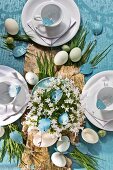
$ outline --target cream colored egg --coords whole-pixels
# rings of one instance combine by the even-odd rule
[[[62,153],[56,152],[52,154],[51,159],[53,163],[54,164],[59,167],[65,167],[66,163],[66,157],[65,159],[64,155],[60,154]]]
[[[82,134],[81,134],[84,141],[86,141],[88,143],[94,144],[98,142],[99,141],[99,137],[97,133],[92,129],[88,128],[85,128],[82,132]]]
[[[0,127],[0,137],[2,137],[4,135],[5,131],[6,130],[2,127]]]
[[[55,142],[56,144],[56,142],[58,138],[55,133],[51,134],[46,132],[44,133],[39,132],[36,134],[35,135],[33,139],[33,142],[35,146],[40,147],[47,147],[52,146]]]
[[[68,60],[68,53],[65,51],[61,51],[59,52],[55,55],[54,60],[55,65],[61,65],[65,64]]]
[[[59,139],[61,140],[58,140],[57,145],[57,150],[60,152],[65,152],[69,149],[70,145],[70,140],[67,136],[63,136]]]
[[[32,72],[28,72],[27,74],[26,72],[25,78],[28,84],[32,85],[36,85],[39,80],[38,76],[34,73]]]
[[[5,27],[7,32],[11,35],[16,35],[18,33],[19,29],[18,23],[13,19],[11,18],[9,18],[5,20]]]
[[[71,60],[71,61],[76,62],[77,62],[81,59],[82,53],[80,48],[76,47],[74,48],[70,51],[70,52],[69,56]]]

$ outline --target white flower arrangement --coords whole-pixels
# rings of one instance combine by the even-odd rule
[[[83,127],[84,115],[84,110],[81,104],[80,99],[81,95],[78,89],[71,80],[67,79],[57,78],[49,78],[50,82],[47,89],[43,89],[39,88],[34,92],[28,105],[28,109],[30,110],[26,117],[26,125],[27,123],[29,127],[35,127],[40,131],[46,131],[50,133],[54,133],[55,131],[60,137],[63,131],[67,131],[74,132],[76,137],[78,135],[80,128],[82,131]],[[41,124],[41,120],[45,121]]]

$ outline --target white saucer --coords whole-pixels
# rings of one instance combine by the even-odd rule
[[[26,101],[27,102],[29,99],[29,92],[27,84],[23,76],[18,72],[12,68],[2,65],[0,65],[0,77],[2,77],[12,73],[16,73],[18,77],[18,78],[22,84],[22,86],[23,86],[21,91],[16,100],[16,106],[18,107],[22,107]],[[21,111],[22,112],[20,112],[17,114],[11,117],[4,121],[0,120],[0,126],[4,126],[12,123],[19,119],[23,114],[25,112],[26,108],[26,106],[24,106]],[[8,114],[10,114],[9,112]]]
[[[64,44],[69,41],[74,37],[78,30],[80,25],[80,13],[78,8],[75,2],[72,0],[65,1],[65,0],[60,1],[60,0],[49,0],[46,2],[52,2],[59,3],[64,6],[67,10],[66,11],[66,17],[67,15],[72,17],[76,20],[76,24],[70,29],[69,30],[65,35],[66,36],[63,36],[54,43],[53,46],[59,46],[63,44]],[[48,45],[42,40],[38,34],[31,30],[27,24],[29,20],[30,21],[34,16],[34,13],[38,6],[44,2],[46,1],[44,0],[28,0],[25,5],[23,9],[21,19],[22,17],[22,23],[24,30],[28,36],[30,36],[33,41],[41,45],[46,46],[50,46]]]
[[[87,95],[85,103],[86,101],[86,108],[92,115],[98,119],[103,120],[107,120],[105,121],[113,119],[113,111],[103,111],[97,108],[96,104],[97,100],[97,95],[100,89],[104,88],[104,82],[101,81],[101,80],[97,80],[99,81],[96,81],[94,85],[90,87],[90,90],[89,88]],[[109,83],[109,87],[110,86],[112,85],[113,87],[113,83]]]
[[[83,89],[83,93],[82,91],[83,94],[87,93],[89,89],[93,86],[94,83],[103,77],[107,77],[109,80],[109,81],[113,83],[113,71],[111,70],[109,71],[104,71],[99,73],[95,75],[91,78],[90,77],[90,81],[89,79],[88,81],[85,85]],[[91,114],[90,112],[89,114],[89,112],[85,110],[85,114],[88,120],[97,127],[101,129],[103,129],[109,131],[113,131],[113,121],[110,122],[103,127]],[[112,118],[113,120],[113,115],[111,112]],[[93,103],[93,98],[91,100]],[[90,109],[92,106],[89,106]]]
[[[44,26],[43,27],[42,21],[35,21],[34,18],[32,19],[33,23],[33,26],[37,32],[39,34],[43,37],[48,38],[57,38],[62,36],[68,29],[70,25],[70,21],[71,17],[67,12],[67,8],[66,10],[65,6],[61,5],[60,3],[56,3],[62,10],[62,22],[57,26],[53,28],[48,28]],[[39,16],[41,15],[41,11],[43,7],[47,4],[49,3],[45,2],[43,3],[42,3],[38,6],[34,12],[34,17],[38,15]]]

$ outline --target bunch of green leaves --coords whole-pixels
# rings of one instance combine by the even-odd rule
[[[110,45],[104,50],[100,53],[97,54],[90,62],[90,64],[94,67],[102,60],[104,59],[111,50],[110,48],[113,44]]]
[[[23,145],[17,143],[12,140],[9,135],[12,131],[16,131],[15,130],[20,132],[18,125],[12,124],[8,125],[4,127],[5,129],[4,139],[3,137],[2,141],[3,139],[2,143],[2,147],[0,149],[0,161],[2,162],[6,153],[8,153],[9,157],[9,161],[11,162],[13,160],[17,160],[17,164],[20,162],[24,148]]]
[[[72,153],[70,153],[70,155],[71,157],[76,160],[77,163],[82,167],[86,168],[86,170],[99,170],[98,161],[96,157],[86,154],[84,154],[81,152],[80,152],[76,147]]]
[[[81,61],[79,61],[76,63],[70,62],[69,60],[68,64],[71,65],[75,64],[75,65],[79,67],[87,62],[88,62],[90,55],[93,50],[96,46],[97,44],[96,40],[92,41],[90,41],[87,45],[86,42],[86,38],[88,34],[87,30],[83,27],[81,26],[78,32],[74,38],[73,38],[69,44],[71,50],[72,49],[76,47],[79,47],[80,48],[82,52],[82,56],[80,60]],[[109,46],[100,53],[96,54],[90,62],[93,65],[91,66],[96,66],[101,60],[105,58],[110,51],[111,49],[110,50],[111,45]]]
[[[10,37],[14,38],[15,41],[27,42],[31,42],[30,36],[26,35],[28,34],[22,34],[24,35],[20,34],[12,35],[7,34],[5,35],[1,35],[1,38],[8,39],[6,38]]]
[[[55,75],[54,66],[52,53],[50,52],[51,53],[42,52],[44,53],[41,52],[37,54],[37,65],[39,69],[39,79],[42,79],[46,77],[54,77]]]

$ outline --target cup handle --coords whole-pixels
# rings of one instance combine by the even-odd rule
[[[38,21],[42,21],[42,18],[40,16],[36,16],[35,15],[34,20]]]

